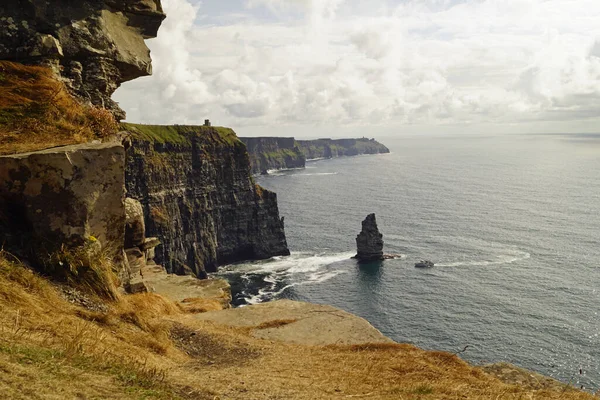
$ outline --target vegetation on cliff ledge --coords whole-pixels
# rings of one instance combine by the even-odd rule
[[[117,132],[118,125],[111,113],[104,109],[81,104],[69,93],[63,83],[57,80],[53,72],[48,68],[29,66],[0,60],[0,155],[35,151],[57,146],[83,143],[107,137]]]
[[[241,143],[232,129],[224,127],[216,127],[185,125],[150,125],[126,123],[122,123],[121,127],[133,134],[135,138],[153,143],[184,145],[190,144],[193,135],[200,135],[210,141],[217,143],[221,143],[236,147],[241,145]]]
[[[193,311],[185,310],[159,295],[149,293],[123,296],[111,302],[91,295],[66,291],[44,279],[3,253],[0,258],[0,394],[9,399],[93,398],[130,399],[255,399],[276,398],[299,399],[352,398],[394,399],[592,399],[596,397],[564,386],[546,387],[528,387],[503,383],[477,367],[473,367],[449,353],[424,351],[407,344],[377,344],[322,346],[304,346],[264,340],[252,336],[257,330],[277,329],[278,324],[239,328],[222,326],[194,318]]]

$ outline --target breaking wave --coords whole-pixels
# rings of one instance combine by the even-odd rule
[[[355,254],[350,252],[340,253],[319,253],[295,252],[286,257],[274,257],[268,260],[233,265],[222,268],[218,274],[227,278],[237,290],[232,291],[237,294],[233,304],[239,305],[259,303],[275,299],[285,291],[295,286],[322,283],[348,271],[347,264],[343,262],[349,260]]]

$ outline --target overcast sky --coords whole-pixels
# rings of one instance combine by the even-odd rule
[[[167,17],[156,38],[147,42],[152,51],[154,75],[124,84],[114,97],[128,113],[128,121],[167,124],[201,123],[208,117],[215,124],[233,127],[242,136],[286,136],[309,137],[357,135],[375,137],[397,134],[446,133],[600,132],[600,0],[177,0],[162,0]]]

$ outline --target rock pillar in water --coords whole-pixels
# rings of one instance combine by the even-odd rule
[[[376,221],[375,214],[369,214],[362,223],[362,230],[356,239],[357,247],[357,255],[354,257],[360,261],[378,261],[384,259],[383,252],[383,235],[379,232]]]

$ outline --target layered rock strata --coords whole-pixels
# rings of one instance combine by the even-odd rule
[[[333,139],[299,140],[293,138],[275,137],[259,137],[253,138],[243,137],[239,139],[246,145],[249,154],[253,174],[264,174],[271,170],[276,170],[298,168],[305,168],[306,160],[334,158],[344,156],[353,156],[367,154],[381,154],[390,152],[387,147],[373,139]]]
[[[61,249],[63,245],[74,248],[92,241],[100,244],[108,255],[117,260],[122,259],[125,227],[125,183],[124,178],[125,152],[123,146],[112,143],[78,145],[54,148],[42,151],[0,157],[0,243],[10,250],[26,256],[41,246],[49,253]]]
[[[294,138],[271,137],[246,138],[242,137],[240,139],[246,146],[250,156],[251,168],[253,174],[264,174],[270,170],[274,170],[298,168],[304,168],[306,159],[304,155],[298,147]]]
[[[58,0],[52,2],[36,0],[3,0],[0,4],[0,60],[9,60],[27,64],[46,65],[52,67],[75,95],[84,101],[110,110],[120,120],[126,115],[110,97],[123,82],[151,74],[150,52],[143,39],[155,37],[159,27],[165,16],[162,10],[160,0],[84,0],[80,1]]]
[[[144,209],[147,235],[157,237],[163,245],[156,248],[156,262],[163,265],[170,272],[181,274],[193,274],[204,279],[208,272],[215,272],[218,265],[245,260],[263,259],[278,255],[289,255],[282,220],[279,216],[276,194],[256,185],[251,176],[249,157],[245,147],[231,129],[201,126],[152,126],[123,124],[132,134],[132,147],[128,153],[126,176],[128,195],[140,201]]]
[[[297,144],[299,148],[308,160],[326,158],[334,158],[344,156],[353,156],[365,154],[382,154],[390,152],[388,148],[374,139],[361,138],[359,139],[328,139],[306,140],[298,140]]]
[[[357,251],[355,258],[364,262],[384,260],[385,258],[383,252],[383,235],[379,232],[376,220],[375,214],[369,214],[362,223],[362,229],[358,236],[356,237]]]
[[[227,310],[198,314],[195,318],[206,321],[211,321],[219,325],[250,328],[255,328],[251,331],[252,336],[266,340],[316,346],[323,345],[379,344],[390,344],[396,343],[385,336],[364,319],[331,306],[314,304],[288,300],[278,300],[265,303]]]

